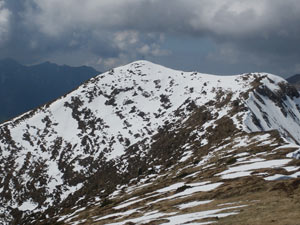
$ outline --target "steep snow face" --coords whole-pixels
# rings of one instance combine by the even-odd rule
[[[74,91],[49,104],[21,116],[0,126],[0,173],[2,193],[1,198],[5,208],[9,207],[21,210],[41,211],[64,200],[71,194],[83,187],[86,180],[108,165],[113,166],[119,174],[127,172],[129,163],[121,156],[131,153],[127,149],[136,144],[138,149],[134,155],[145,159],[154,137],[160,130],[176,123],[177,127],[170,126],[170,130],[177,128],[189,120],[196,110],[207,113],[200,127],[192,131],[190,135],[196,135],[203,145],[208,144],[207,133],[215,128],[218,121],[229,117],[236,129],[247,132],[278,129],[280,133],[289,140],[300,143],[300,113],[294,100],[300,96],[290,88],[284,80],[274,75],[256,73],[233,76],[219,76],[190,72],[177,71],[145,61],[138,61],[128,65],[113,69],[90,80]],[[40,193],[37,197],[33,192]]]
[[[261,85],[251,92],[248,99],[246,100],[246,104],[249,110],[248,114],[244,119],[245,130],[248,132],[259,131],[267,131],[275,129],[279,131],[283,136],[285,138],[294,143],[300,143],[300,119],[299,106],[297,103],[299,100],[299,95],[297,91],[289,86],[282,78],[268,74],[260,80]]]

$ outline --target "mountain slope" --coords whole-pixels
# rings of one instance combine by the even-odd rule
[[[201,213],[196,210],[196,214],[180,216],[182,212],[168,207],[174,199],[186,200],[207,191],[210,196],[202,195],[206,202],[226,198],[225,189],[242,179],[246,179],[252,173],[258,173],[249,182],[255,184],[260,176],[260,183],[267,186],[268,182],[258,170],[269,169],[265,171],[266,179],[273,179],[272,175],[280,177],[271,167],[283,168],[283,176],[297,177],[297,163],[289,157],[297,157],[298,144],[300,140],[300,114],[298,105],[299,93],[282,78],[268,74],[254,73],[235,76],[218,76],[196,73],[176,71],[145,61],[138,61],[128,65],[114,69],[89,80],[72,92],[48,104],[5,123],[0,126],[1,176],[0,186],[3,218],[2,222],[14,221],[15,224],[52,224],[56,222],[77,224],[82,216],[84,223],[107,224],[104,215],[114,214],[107,217],[120,224],[126,223],[119,220],[120,216],[127,222],[145,223],[154,220],[168,221],[172,224],[171,217],[186,218],[183,223],[190,221],[194,217],[201,221]],[[126,201],[131,203],[147,198],[141,202],[151,204],[148,208],[137,208],[127,211]],[[212,211],[208,215],[226,216],[220,212],[232,209],[228,208]],[[139,213],[150,215],[148,220],[144,217],[138,218]],[[168,200],[165,206],[158,204],[162,200]],[[287,163],[293,169],[286,172]],[[231,184],[226,180],[236,179]]]
[[[78,67],[61,66],[47,62],[41,64],[30,66],[24,66],[11,59],[4,59],[0,61],[0,102],[1,106],[0,113],[0,122],[16,116],[55,99],[77,87],[79,85],[99,73],[92,68],[84,66]]]

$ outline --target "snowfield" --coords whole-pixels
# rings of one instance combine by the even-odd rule
[[[170,221],[162,224],[183,224],[209,217],[224,217],[237,214],[241,206],[214,209],[182,214],[177,211],[164,213],[160,211],[148,211],[141,217],[125,218],[144,212],[141,208],[131,208],[145,201],[144,205],[149,206],[163,204],[168,201],[178,200],[203,193],[215,191],[225,185],[226,180],[242,178],[255,174],[267,181],[275,181],[279,179],[296,179],[299,175],[299,167],[291,165],[293,159],[299,159],[300,125],[299,94],[280,77],[265,73],[253,73],[230,76],[220,76],[191,72],[177,71],[145,61],[139,61],[110,70],[88,81],[72,92],[52,102],[0,125],[0,181],[1,199],[0,212],[6,212],[0,223],[7,224],[14,219],[12,209],[22,211],[24,215],[33,213],[46,213],[48,218],[52,217],[70,224],[84,224],[87,220],[75,221],[76,215],[82,213],[78,208],[60,217],[59,207],[49,215],[47,209],[53,209],[65,201],[71,204],[84,199],[90,205],[101,203],[104,198],[117,199],[127,190],[127,195],[152,188],[152,184],[163,178],[168,179],[176,171],[175,177],[183,176],[180,179],[152,190],[149,196],[138,196],[114,206],[111,214],[96,216],[94,221],[124,217],[122,222],[113,222],[108,224],[123,224],[130,221],[138,224],[149,222],[156,219],[165,219]],[[213,205],[214,199],[195,200],[177,205],[177,209],[186,209],[208,203]],[[287,174],[272,174],[261,170],[282,168]],[[214,171],[209,175],[216,181],[200,179],[208,171]],[[276,158],[272,156],[282,151],[287,151]],[[90,191],[91,184],[98,188]],[[191,170],[190,174],[182,174],[187,170]]]

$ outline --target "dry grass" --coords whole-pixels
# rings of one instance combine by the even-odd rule
[[[248,207],[242,209],[239,214],[219,219],[218,224],[234,225],[238,224],[243,225],[266,225],[270,224],[283,225],[293,225],[300,224],[300,215],[299,211],[300,207],[300,190],[299,185],[296,190],[291,189],[291,192],[285,190],[289,185],[286,186],[276,182],[270,182],[273,184],[269,184],[271,190],[266,190],[258,192],[250,193],[244,195],[232,200],[236,200],[237,201],[241,200],[245,201],[246,199],[250,203]],[[276,187],[278,185],[282,187],[278,190],[272,190],[272,186]]]
[[[239,164],[234,155],[245,152],[249,153],[249,157],[257,157],[253,154],[264,153],[258,157],[268,160],[285,158],[286,154],[296,149],[290,148],[283,148],[274,152],[274,149],[281,145],[282,141],[277,132],[271,131],[269,139],[273,139],[278,145],[267,145],[257,146],[260,142],[259,137],[265,133],[259,132],[250,134],[242,133],[237,133],[229,139],[221,140],[216,145],[207,147],[200,147],[191,158],[184,162],[176,165],[171,169],[162,171],[160,175],[166,175],[150,182],[151,185],[145,186],[130,193],[126,193],[126,189],[119,197],[110,200],[109,204],[103,207],[99,206],[93,206],[79,214],[73,221],[78,221],[82,219],[86,219],[85,224],[103,225],[116,222],[129,221],[135,218],[142,217],[147,213],[154,211],[158,211],[164,213],[176,212],[178,215],[183,214],[223,208],[234,206],[246,205],[245,207],[222,211],[222,213],[235,211],[240,212],[236,215],[232,215],[224,218],[215,217],[192,221],[196,223],[211,221],[224,225],[237,224],[262,225],[267,224],[295,224],[299,221],[300,213],[298,213],[300,206],[300,178],[287,180],[275,181],[266,181],[261,176],[255,176],[259,173],[268,173],[269,175],[280,174],[291,174],[282,168],[266,168],[254,170],[251,176],[223,180],[217,174],[231,167]],[[209,192],[198,192],[182,198],[172,199],[151,203],[162,198],[172,196],[181,190],[175,190],[155,196],[157,190],[176,183],[184,181],[187,186],[192,182],[197,182],[210,181],[211,183],[220,182],[224,184]],[[180,210],[177,205],[194,201],[202,201],[205,200],[214,200],[207,204]],[[139,209],[139,211],[127,216],[121,218],[117,216],[97,221],[93,221],[96,219],[106,215],[129,211],[127,210]],[[141,201],[128,206],[123,209],[116,210],[112,208],[118,206],[127,200],[134,197],[138,197]],[[210,151],[226,145],[223,149],[217,151],[212,156],[203,166],[197,163]],[[247,146],[235,148],[235,138],[244,138],[253,140]],[[149,225],[162,224],[168,220],[160,218],[150,222]],[[292,166],[300,166],[300,160],[293,160],[287,165]],[[233,203],[230,205],[222,206],[219,204],[226,204]],[[194,173],[199,173],[195,176],[189,176]],[[211,167],[204,167],[208,165],[214,165]],[[133,225],[133,223],[128,223],[128,225]]]
[[[182,214],[223,208],[242,205],[248,205],[245,207],[233,210],[221,211],[226,212],[239,211],[239,214],[230,216],[223,218],[218,218],[214,217],[193,221],[196,222],[215,221],[219,224],[230,225],[242,224],[257,225],[280,224],[291,225],[300,224],[300,214],[298,210],[300,207],[300,179],[294,179],[287,181],[283,181],[267,182],[262,179],[254,177],[247,177],[229,181],[222,186],[211,192],[200,192],[185,198],[166,201],[144,208],[145,211],[151,211],[158,210],[163,213],[178,212],[178,214]],[[190,208],[179,211],[175,206],[187,202],[198,200],[206,200],[209,199],[215,199],[211,203]],[[86,224],[93,224],[102,225],[114,222],[117,222],[116,218],[109,219],[93,223],[92,220],[88,220]],[[137,205],[126,208],[126,210],[134,209],[135,208],[145,206],[147,202],[154,200],[150,199],[150,200],[141,202]],[[130,216],[122,218],[125,219],[143,216],[143,213],[137,213]],[[168,221],[164,220],[156,220],[148,224],[161,224]],[[225,206],[221,206],[221,204],[227,204],[232,202],[232,204]]]

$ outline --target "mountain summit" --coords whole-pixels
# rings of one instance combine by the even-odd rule
[[[1,222],[5,224],[187,224],[191,222],[199,224],[217,221],[224,224],[244,224],[237,218],[246,220],[251,224],[265,224],[265,213],[271,213],[273,201],[290,201],[283,197],[287,194],[296,200],[287,206],[292,219],[297,217],[292,209],[297,209],[297,193],[299,193],[299,164],[300,122],[299,93],[283,79],[274,75],[263,73],[252,73],[233,76],[219,76],[190,72],[177,71],[145,61],[139,61],[113,69],[89,80],[72,92],[52,102],[0,125],[0,180]],[[261,207],[269,202],[264,211],[257,213],[256,221],[243,210],[248,209],[250,213],[257,207]],[[282,215],[278,212],[272,219],[276,220]]]

